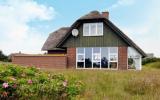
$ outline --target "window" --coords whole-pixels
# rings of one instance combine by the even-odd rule
[[[112,47],[110,48],[109,49],[109,61],[110,63],[109,68],[115,68],[113,69],[117,68],[118,64],[118,48],[116,47]]]
[[[84,68],[85,64],[84,65],[85,60],[85,56],[84,51],[85,53],[84,48],[78,48],[77,51],[77,67],[80,68]]]
[[[93,48],[85,48],[85,68],[92,68],[92,51],[91,53],[92,49]]]
[[[101,58],[101,48],[92,48],[93,50],[92,54],[93,56],[92,55],[93,59],[92,62],[93,60],[93,68],[100,68],[101,64],[100,66]]]
[[[89,47],[87,48],[77,48],[76,60],[77,62],[76,61],[77,65],[77,68],[104,68],[113,69],[117,69],[118,65],[118,48],[116,47],[91,47],[93,48]]]
[[[109,64],[108,59],[108,48],[106,47],[102,47],[101,50],[101,64],[102,68],[108,68],[108,62]]]
[[[99,36],[103,35],[103,23],[102,22],[100,23],[87,23],[83,24],[83,36]]]

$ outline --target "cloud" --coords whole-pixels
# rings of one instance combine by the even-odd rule
[[[133,0],[118,0],[118,1],[110,6],[107,10],[109,10],[117,8],[121,6],[128,6],[134,4],[135,1]]]
[[[41,4],[39,4],[34,0],[2,0],[2,2],[0,4],[0,27],[0,36],[1,34],[0,41],[0,48],[2,48],[5,53],[16,52],[20,50],[23,50],[25,52],[36,52],[33,50],[38,50],[34,48],[36,48],[40,49],[44,41],[44,36],[43,38],[42,34],[41,30],[37,30],[35,26],[28,25],[34,21],[43,21],[52,20],[55,16],[56,13],[53,7],[49,7],[45,5]],[[28,49],[23,49],[22,47],[26,48]]]

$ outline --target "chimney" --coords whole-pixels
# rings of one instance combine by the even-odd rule
[[[109,12],[108,11],[104,11],[103,13],[102,11],[102,16],[108,19],[109,19]]]

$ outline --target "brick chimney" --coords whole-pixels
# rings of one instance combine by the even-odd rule
[[[109,12],[107,11],[103,12],[102,11],[102,16],[108,19],[109,19]]]

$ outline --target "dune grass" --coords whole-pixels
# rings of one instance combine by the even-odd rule
[[[156,68],[158,67],[153,68],[154,64],[150,64],[145,66],[142,71],[136,71],[132,70],[124,71],[119,71],[99,70],[46,70],[50,73],[60,73],[65,75],[68,79],[72,79],[75,78],[80,80],[85,83],[85,88],[86,88],[84,93],[78,96],[77,95],[77,100],[159,100],[160,98],[160,69]],[[156,65],[157,67],[157,62]]]

